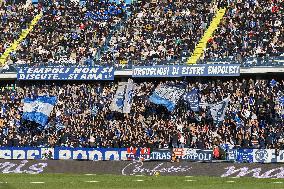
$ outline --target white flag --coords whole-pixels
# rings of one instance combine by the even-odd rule
[[[229,100],[230,97],[228,97],[222,100],[222,101],[217,103],[217,104],[211,106],[210,109],[211,114],[214,121],[220,122],[224,120],[225,113],[227,109]]]

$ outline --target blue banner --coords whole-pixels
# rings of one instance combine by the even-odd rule
[[[253,161],[253,149],[238,149],[236,153],[236,160],[234,161],[239,162],[245,162],[252,163]]]
[[[119,148],[121,149],[115,148],[71,148],[67,147],[65,148],[59,147],[61,148],[54,148],[54,159],[64,159],[83,160],[127,160],[127,149],[125,148]]]
[[[149,148],[92,148],[78,148],[62,147],[48,148],[40,147],[36,148],[30,147],[0,147],[0,159],[16,159],[14,160],[23,159],[40,159],[71,160],[128,160],[170,160],[172,152],[168,149],[161,149],[155,150],[151,152]],[[208,161],[212,160],[212,150],[204,150],[184,148],[175,149],[181,151],[181,159],[187,160],[198,161]]]
[[[239,76],[240,74],[240,65],[236,64],[205,64],[203,65],[194,65],[190,66],[182,65],[177,65],[149,66],[133,66],[132,72],[132,77],[172,77],[193,76]]]
[[[0,147],[0,159],[51,159],[60,160],[66,159],[81,160],[127,160],[127,149],[125,148],[116,149],[112,148],[73,148],[65,147],[47,148],[17,147]]]
[[[105,67],[99,66],[97,67],[50,67],[28,68],[18,68],[17,71],[17,79],[20,80],[114,80],[114,68],[112,67]]]
[[[197,161],[212,161],[213,154],[213,150],[206,150],[187,148],[177,148],[172,152],[177,154],[179,154],[176,152],[180,152],[180,158],[184,160]],[[173,153],[168,149],[161,149],[157,150],[154,150],[152,153],[151,151],[150,160],[171,160],[172,154]]]
[[[106,160],[152,160],[156,161],[159,160],[163,160],[167,161],[171,159],[173,152],[183,160],[198,161],[203,161],[208,162],[212,161],[213,154],[212,156],[213,150],[206,150],[186,148],[176,148],[172,151],[169,149],[157,149],[150,152],[150,149],[146,148],[81,148],[59,147],[52,148],[44,147],[0,147],[0,159],[12,159],[16,160],[27,159],[44,159],[67,160],[89,160],[93,161]],[[227,152],[227,160],[242,163],[246,162],[257,163],[265,163],[284,162],[284,150],[281,150],[276,153],[276,149],[229,149]]]

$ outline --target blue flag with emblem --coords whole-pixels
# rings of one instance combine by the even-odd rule
[[[225,116],[225,113],[227,109],[229,101],[229,97],[226,98],[222,100],[223,101],[217,103],[217,104],[211,106],[210,109],[211,115],[214,121],[218,123],[223,121]]]
[[[199,102],[198,91],[196,89],[192,89],[192,90],[185,95],[184,94],[184,99],[189,105],[192,111],[197,112],[199,111]]]
[[[178,87],[166,85],[161,85],[159,86],[158,86],[150,97],[149,99],[152,103],[162,105],[166,107],[168,111],[172,112],[175,108],[176,104],[185,91],[186,90]]]
[[[118,85],[118,87],[116,93],[110,106],[110,110],[119,112],[124,113],[130,113],[132,102],[134,91],[134,87],[133,80],[129,79],[128,82],[120,82]]]
[[[23,113],[22,118],[26,120],[33,121],[43,126],[47,124],[50,114],[53,109],[53,108],[57,101],[57,97],[39,96],[35,99],[29,98],[25,98],[24,101]]]

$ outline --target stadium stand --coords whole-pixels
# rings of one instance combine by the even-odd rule
[[[146,3],[136,14],[126,21],[121,29],[116,31],[110,40],[108,49],[103,55],[103,59],[110,61],[120,61],[125,62],[132,61],[132,64],[141,65],[141,63],[149,61],[162,63],[165,61],[177,61],[186,60],[207,27],[217,7],[211,4],[210,1],[188,0],[184,1],[156,1],[156,3]]]
[[[35,16],[42,11],[44,16],[21,44],[17,51],[12,51],[8,64],[40,66],[38,65],[106,65],[113,64],[119,67],[129,68],[133,65],[182,64],[189,62],[193,63],[224,62],[233,62],[242,63],[246,66],[269,65],[270,63],[274,65],[283,64],[283,1],[279,0],[267,1],[238,1],[234,0],[217,2],[209,0],[205,1],[195,0],[171,1],[158,1],[148,0],[129,4],[101,1],[78,3],[65,1],[53,3],[49,1],[39,1],[38,5],[11,4],[7,1],[1,12],[1,29],[1,33],[0,54],[4,53],[13,41],[19,38],[22,29],[26,29]],[[226,12],[223,19],[223,12],[218,16],[218,11],[226,7]],[[210,29],[210,25],[215,26]],[[218,19],[213,20],[214,16]]]
[[[128,147],[132,146],[153,148],[186,147],[205,149],[212,149],[215,144],[232,148],[236,147],[249,148],[284,148],[284,136],[282,112],[283,81],[251,79],[223,81],[215,80],[184,83],[178,80],[137,81],[131,114],[123,114],[111,111],[110,106],[118,85],[118,81],[106,83],[102,82],[79,82],[31,83],[19,82],[6,86],[2,83],[0,94],[0,127],[0,146],[39,146],[102,147]],[[130,5],[105,1],[87,2],[80,4],[62,1],[40,1],[37,5],[9,2],[1,3],[0,21],[0,53],[3,57],[12,44],[20,38],[23,30],[28,28],[36,16],[42,14],[41,18],[28,33],[16,50],[10,53],[6,64],[18,66],[66,66],[123,65],[127,67],[133,65],[184,64],[203,38],[201,48],[198,56],[202,55],[198,64],[212,62],[243,63],[244,66],[271,65],[282,65],[273,60],[283,58],[283,1],[278,0],[268,1],[226,1],[222,2],[193,0],[173,1],[162,1],[138,1]],[[169,113],[164,107],[155,105],[147,99],[159,84],[185,85],[188,91],[194,88],[199,90],[201,103],[217,103],[231,93],[229,106],[224,121],[217,128],[208,110],[202,109],[198,115],[193,112],[181,101],[174,113]],[[35,98],[40,95],[57,96],[59,101],[51,115],[48,125],[42,127],[35,123],[21,119],[23,112],[23,101],[25,97]],[[215,15],[221,8],[226,8],[225,17]],[[204,39],[204,35],[212,22],[215,26]],[[213,20],[218,17],[218,23]]]
[[[118,4],[106,2],[86,2],[85,4],[81,5],[74,3],[67,3],[63,1],[55,4],[50,4],[47,2],[37,5],[43,10],[43,17],[23,42],[13,58],[17,65],[30,65],[34,66],[54,64],[55,65],[92,65],[99,53],[99,49],[104,43],[112,26],[116,25],[125,16],[126,8],[125,4]]]
[[[48,83],[44,82],[35,84],[24,83],[1,86],[0,117],[0,146],[31,146],[44,147],[48,146],[91,147],[128,147],[132,146],[156,148],[181,147],[187,147],[203,149],[212,149],[214,145],[222,146],[226,148],[234,148],[238,147],[245,148],[284,148],[284,134],[282,114],[282,101],[284,82],[274,80],[240,79],[224,81],[218,80],[209,81],[189,82],[174,80],[163,80],[154,82],[138,81],[136,83],[132,108],[129,114],[110,111],[110,105],[114,96],[118,83],[87,82],[73,83]],[[179,101],[175,110],[171,113],[164,107],[150,102],[148,98],[158,84],[185,85],[187,90],[198,89],[201,101],[200,103],[217,103],[231,93],[230,102],[223,122],[216,128],[208,109],[204,108],[197,114],[190,110],[188,106],[183,101]],[[58,97],[58,103],[55,107],[50,117],[49,123],[44,127],[32,122],[21,119],[23,112],[23,101],[25,97],[35,98],[39,95],[54,95]]]
[[[29,25],[35,16],[40,13],[40,11],[37,7],[31,6],[26,6],[26,4],[21,2],[18,4],[10,3],[10,5],[7,1],[7,3],[0,3],[0,16],[1,20],[0,25],[0,63],[2,64],[7,60],[7,56],[10,54],[13,56],[15,53],[16,47],[18,44],[13,45],[16,40],[17,40],[24,35],[23,32],[24,31],[29,28]],[[8,48],[10,48],[13,47],[13,50]]]
[[[283,56],[284,41],[283,14],[283,9],[284,5],[282,0],[274,0],[272,1],[229,1],[227,12],[218,30],[208,43],[204,58],[204,62],[210,59],[227,58],[239,62],[243,62],[244,59],[248,57],[252,58],[259,57],[272,57]]]

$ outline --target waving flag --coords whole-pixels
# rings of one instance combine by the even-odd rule
[[[91,115],[95,117],[97,115],[98,111],[98,109],[97,105],[94,105],[91,109]]]
[[[164,105],[168,110],[172,112],[175,108],[175,106],[178,101],[183,94],[184,94],[185,90],[174,86],[163,85],[159,85],[155,90],[154,93],[150,96],[149,100],[153,103],[161,105]]]
[[[49,117],[52,110],[57,101],[57,97],[51,97],[43,96],[39,96],[39,97],[35,99],[27,98],[24,99],[24,103],[23,112],[24,112],[22,118],[30,121],[34,121],[44,126],[45,125],[46,125],[48,121],[48,117]]]
[[[226,98],[222,100],[223,101],[217,103],[217,104],[211,106],[210,109],[210,110],[213,120],[217,122],[218,123],[224,120],[225,113],[227,109],[229,100],[229,97]]]
[[[127,85],[124,101],[123,113],[130,113],[132,103],[133,99],[134,89],[134,85],[133,80],[129,79]]]
[[[118,87],[116,93],[112,102],[110,106],[110,109],[113,111],[117,111],[123,113],[130,113],[132,103],[134,87],[133,80],[129,79],[128,82],[120,82],[118,85]]]
[[[195,89],[193,89],[184,96],[184,100],[188,103],[192,111],[197,112],[199,111],[199,102],[198,91]]]

